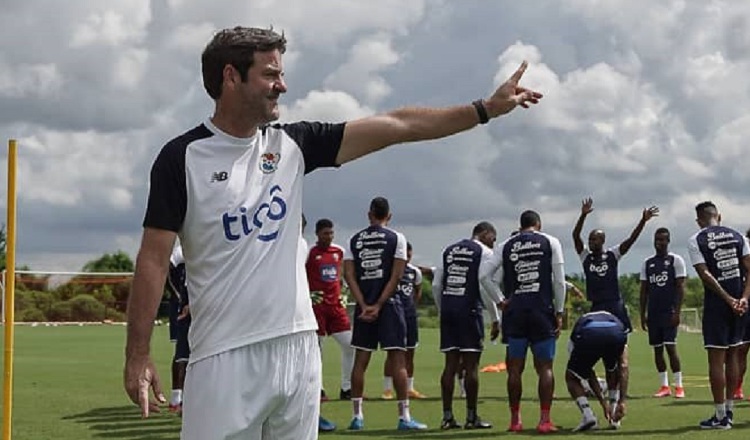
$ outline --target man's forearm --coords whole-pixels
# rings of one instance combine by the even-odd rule
[[[378,298],[377,302],[380,306],[384,305],[386,301],[394,295],[397,289],[396,289],[399,279],[392,277],[388,282],[381,293],[380,297]]]
[[[583,243],[581,238],[581,234],[586,218],[587,214],[581,213],[575,225],[573,230],[572,235],[577,254],[583,250]]]
[[[154,321],[163,292],[163,288],[166,278],[166,267],[162,270],[159,266],[142,262],[138,263],[134,277],[131,292],[128,299],[127,312],[127,332],[126,353],[128,357],[133,356],[150,355],[150,342],[152,334]]]

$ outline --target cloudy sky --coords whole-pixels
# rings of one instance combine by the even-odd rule
[[[334,219],[339,241],[366,224],[365,210],[372,196],[383,195],[392,200],[394,227],[404,232],[415,246],[417,263],[437,263],[442,246],[468,235],[477,220],[492,220],[502,237],[515,227],[522,209],[539,210],[547,232],[561,237],[569,272],[580,272],[569,236],[584,196],[595,197],[595,210],[585,228],[605,228],[610,245],[625,237],[649,204],[661,206],[661,216],[650,223],[620,271],[635,271],[651,249],[651,234],[658,225],[673,229],[673,250],[686,255],[686,239],[695,229],[693,206],[705,198],[717,202],[726,224],[744,231],[750,224],[750,151],[743,148],[750,135],[750,1],[620,0],[479,1],[415,0],[346,1],[340,0],[275,0],[194,2],[185,0],[67,0],[63,6],[42,0],[4,0],[0,15],[0,136],[19,139],[18,188],[18,262],[39,270],[78,270],[87,260],[121,249],[135,257],[140,236],[150,165],[162,144],[210,116],[214,106],[200,85],[200,52],[215,30],[236,25],[273,26],[287,35],[290,47],[285,59],[289,91],[283,98],[283,120],[347,120],[405,105],[449,105],[487,96],[524,58],[531,63],[522,83],[546,94],[540,105],[443,141],[397,146],[335,170],[320,170],[307,177],[305,211],[311,221],[324,216]],[[2,217],[6,217],[7,195],[2,192]],[[7,178],[3,159],[2,182]]]

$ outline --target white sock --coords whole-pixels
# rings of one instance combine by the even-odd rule
[[[361,398],[352,398],[351,400],[353,407],[353,417],[356,418],[363,419],[363,398],[359,397]]]
[[[408,391],[413,391],[414,389],[414,378],[412,377],[408,377],[407,379]]]
[[[668,374],[666,370],[662,372],[657,373],[659,374],[659,376],[662,388],[663,387],[668,387],[669,385],[668,378]]]
[[[405,400],[398,401],[399,418],[404,421],[406,422],[410,422],[411,420],[409,408],[409,400],[407,399]]]
[[[723,419],[726,415],[726,410],[725,403],[721,403],[719,404],[715,404],[715,414],[716,416],[719,420]]]
[[[725,402],[725,406],[726,410],[731,411],[735,410],[734,409],[734,400],[732,399],[727,399]]]
[[[182,403],[182,390],[177,389],[173,389],[171,392],[170,404],[174,406]]]
[[[383,383],[383,387],[384,391],[391,391],[393,388],[393,380],[391,376],[384,376]]]
[[[576,399],[577,406],[585,418],[590,419],[595,417],[587,399],[586,396],[581,396]]]
[[[351,347],[351,339],[352,331],[346,331],[333,334],[332,337],[339,343],[341,350],[341,389],[346,391],[351,389],[351,372],[353,367],[355,354],[355,349]]]
[[[682,376],[682,375],[681,371],[680,371],[672,373],[674,374],[674,382],[676,387],[680,387],[681,388],[683,387]]]

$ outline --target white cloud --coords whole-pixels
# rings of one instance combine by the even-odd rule
[[[329,88],[346,91],[370,103],[377,103],[390,94],[391,88],[379,72],[399,62],[399,55],[392,47],[391,36],[380,34],[373,36],[365,37],[353,45],[350,51],[348,60],[326,78],[324,85]]]
[[[62,76],[56,64],[51,63],[41,64],[22,64],[17,66],[13,66],[5,63],[0,59],[0,96],[8,98],[38,98],[51,97],[57,93],[63,85],[64,81]]]

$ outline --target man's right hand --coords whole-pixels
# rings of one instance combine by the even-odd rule
[[[581,213],[583,215],[587,215],[591,213],[594,210],[593,205],[593,199],[590,197],[582,200]]]
[[[648,330],[647,325],[646,317],[645,315],[641,315],[640,320],[641,318],[641,326],[642,330],[646,331]]]
[[[126,392],[133,403],[137,404],[141,409],[142,417],[147,418],[150,412],[159,412],[159,403],[165,404],[166,400],[162,391],[159,376],[150,356],[127,356],[124,371],[124,384]],[[150,399],[150,391],[152,391],[155,399]]]

